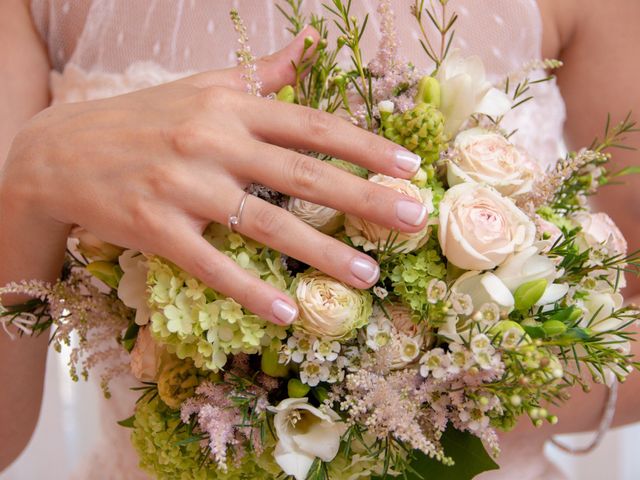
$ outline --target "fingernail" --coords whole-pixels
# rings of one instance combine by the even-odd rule
[[[409,201],[401,200],[396,203],[396,209],[397,217],[404,223],[414,226],[420,225],[424,220],[427,214],[427,210],[425,206],[415,202]]]
[[[272,312],[275,317],[281,322],[287,325],[290,325],[297,318],[298,314],[298,309],[286,302],[280,299],[278,299],[273,302],[272,307]]]
[[[421,164],[421,158],[417,155],[406,150],[397,150],[395,154],[396,166],[400,169],[409,173],[415,173],[419,168]]]
[[[375,263],[361,258],[355,257],[351,262],[351,270],[352,274],[362,281],[368,284],[373,284],[379,278],[380,270],[379,266]]]

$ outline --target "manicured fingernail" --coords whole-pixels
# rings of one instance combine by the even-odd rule
[[[421,158],[417,155],[406,150],[397,150],[395,154],[396,166],[400,169],[409,173],[415,173],[419,168],[421,164]]]
[[[355,257],[351,262],[351,270],[352,274],[362,281],[368,284],[373,284],[379,278],[380,270],[379,266],[375,263],[361,258]]]
[[[278,299],[273,302],[272,307],[272,312],[275,317],[281,322],[287,325],[291,324],[297,318],[298,314],[298,309],[286,302],[280,299]]]
[[[396,212],[399,219],[405,223],[414,226],[420,225],[424,220],[427,214],[427,208],[419,203],[410,201],[401,200],[396,203]]]

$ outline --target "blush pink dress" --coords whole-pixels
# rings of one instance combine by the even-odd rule
[[[277,2],[268,0],[31,0],[33,21],[47,48],[52,68],[50,87],[53,102],[76,102],[113,96],[158,84],[204,70],[223,68],[234,64],[238,38],[228,17],[232,8],[238,9],[247,26],[253,52],[258,56],[272,52],[285,44],[290,37],[283,18],[275,7]],[[535,0],[451,0],[450,5],[460,16],[454,45],[468,55],[477,54],[483,59],[490,80],[498,82],[530,62],[541,58],[542,20]],[[148,477],[138,470],[136,456],[128,441],[129,432],[114,423],[131,415],[135,398],[127,389],[134,384],[133,379],[123,379],[115,386],[113,399],[103,402],[95,412],[101,417],[103,428],[96,435],[94,453],[86,457],[73,479],[143,479]],[[514,140],[532,153],[545,168],[553,164],[563,148],[564,103],[554,82],[534,85],[535,98],[510,114],[506,122],[510,129],[518,128]],[[528,442],[526,438],[506,438],[500,460],[502,471],[482,476],[483,480],[502,479],[536,480],[563,478],[544,457],[541,444]],[[425,68],[429,62],[419,44],[415,20],[409,15],[409,0],[393,0],[402,56]],[[379,21],[375,14],[377,2],[373,0],[355,0],[353,6],[355,15],[372,14],[364,39],[365,58],[372,58],[379,41]],[[307,0],[304,8],[309,12],[322,13],[322,0]]]

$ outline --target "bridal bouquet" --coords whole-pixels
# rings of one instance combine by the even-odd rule
[[[34,282],[6,286],[0,293],[23,292],[36,298],[23,306],[2,309],[2,318],[27,333],[38,333],[53,325],[53,346],[72,343],[71,370],[75,378],[98,366],[107,395],[109,379],[130,371],[142,382],[134,415],[120,423],[129,429],[143,469],[163,479],[344,479],[393,477],[466,479],[493,468],[499,449],[497,431],[510,431],[524,416],[537,425],[559,422],[552,409],[568,398],[568,386],[621,382],[637,365],[630,356],[631,326],[638,318],[638,310],[623,303],[624,272],[638,270],[638,254],[628,254],[624,237],[606,214],[591,212],[586,200],[597,188],[633,170],[610,172],[608,150],[635,128],[629,118],[615,126],[607,124],[604,137],[583,150],[569,154],[545,172],[529,153],[514,145],[500,123],[504,116],[528,100],[532,83],[531,71],[560,66],[554,61],[533,63],[498,86],[488,83],[479,58],[465,58],[450,48],[456,14],[447,12],[447,0],[426,6],[419,0],[410,6],[423,36],[420,42],[435,67],[427,73],[398,58],[390,2],[380,1],[382,43],[377,56],[365,65],[359,45],[367,21],[350,15],[350,0],[332,0],[326,7],[330,20],[300,14],[301,0],[288,0],[282,8],[295,35],[309,22],[321,33],[319,42],[309,38],[296,70],[297,82],[281,90],[272,101],[292,102],[345,116],[358,125],[397,143],[422,157],[422,167],[411,181],[372,173],[342,160],[305,152],[345,170],[408,195],[428,207],[430,221],[421,232],[410,234],[390,231],[365,220],[255,185],[250,192],[287,209],[305,222],[371,255],[381,266],[380,282],[368,291],[354,289],[220,225],[211,224],[204,238],[257,277],[290,294],[299,304],[300,317],[289,329],[266,322],[162,258],[105,244],[80,228],[74,231],[68,264],[61,281],[52,286]],[[241,19],[231,14],[241,38],[240,58],[251,93],[260,89]],[[348,68],[337,67],[338,52],[347,50],[353,62]],[[341,33],[331,48],[327,22],[334,21]]]

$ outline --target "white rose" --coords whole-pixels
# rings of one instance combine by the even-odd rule
[[[590,291],[586,299],[581,302],[583,308],[584,316],[580,326],[588,327],[596,332],[602,332],[612,330],[619,328],[626,323],[628,319],[611,318],[612,313],[622,307],[624,300],[621,294],[608,291]]]
[[[441,90],[441,109],[445,119],[445,131],[449,136],[453,136],[473,113],[480,113],[495,117],[506,114],[511,108],[512,104],[511,99],[503,92],[493,87],[486,77],[484,66],[480,58],[476,56],[462,58],[460,51],[451,51],[438,70],[436,77],[440,84]]]
[[[340,420],[339,415],[332,410],[322,411],[310,405],[307,398],[289,398],[281,402],[275,407],[269,407],[270,411],[275,412],[274,423],[275,430],[278,440],[273,454],[274,458],[285,474],[293,476],[297,480],[305,480],[314,461],[318,458],[325,462],[331,462],[338,453],[342,436],[347,430],[346,424]]]
[[[296,280],[295,295],[300,311],[299,317],[294,326],[307,333],[326,339],[337,339],[347,337],[354,333],[356,329],[363,327],[367,323],[372,311],[372,299],[367,291],[354,289],[328,276],[316,271],[312,271],[300,275]]]
[[[462,183],[447,190],[440,204],[439,227],[438,236],[443,253],[452,264],[467,270],[490,270],[501,264],[510,254],[524,249],[532,245],[535,237],[535,224],[509,199],[501,196],[497,191],[479,184]]]
[[[355,245],[363,247],[365,251],[375,250],[379,248],[384,249],[387,241],[392,234],[391,230],[355,216],[346,214],[345,231]],[[433,201],[433,193],[430,189],[420,188],[413,184],[408,180],[378,174],[372,176],[369,181],[388,187],[422,203],[426,207],[428,215],[434,211]],[[423,245],[428,240],[429,227],[425,226],[424,230],[414,233],[393,232],[394,244],[398,246],[401,242],[403,246],[393,250],[400,253],[408,253]]]
[[[627,243],[622,233],[613,221],[607,214],[602,212],[596,213],[581,212],[573,216],[573,220],[576,221],[582,230],[580,235],[587,247],[600,248],[604,247],[608,254],[614,256],[625,256],[627,253]]]
[[[288,202],[287,209],[301,220],[322,232],[328,234],[332,234],[338,231],[342,225],[344,217],[342,213],[328,207],[294,197],[291,197]]]
[[[134,347],[131,352],[130,357],[130,364],[132,373],[139,381],[146,382],[156,382],[159,374],[162,357],[166,350],[154,340],[148,327],[143,325],[139,330]]]
[[[147,260],[145,256],[139,252],[131,250],[126,250],[119,258],[119,263],[123,273],[118,286],[118,296],[123,303],[128,307],[136,310],[135,322],[139,325],[143,325],[147,324],[150,318],[150,310],[147,301],[147,277],[148,269]]]
[[[500,134],[489,132],[480,128],[474,128],[460,133],[455,140],[455,157],[448,162],[447,169],[447,177],[450,187],[465,182],[473,182],[485,184],[493,187],[505,196],[514,196],[523,194],[531,191],[536,176],[542,173],[537,164]]]

